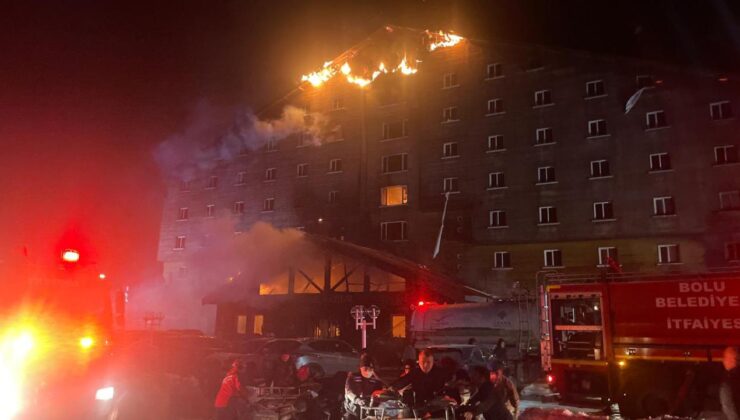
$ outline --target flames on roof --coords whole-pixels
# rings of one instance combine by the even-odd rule
[[[361,87],[366,87],[382,75],[396,73],[404,75],[411,75],[418,72],[418,65],[421,61],[418,57],[424,52],[433,52],[439,49],[453,47],[465,39],[461,36],[445,32],[417,31],[405,30],[406,33],[421,34],[421,41],[417,35],[411,45],[402,46],[402,51],[395,51],[372,54],[372,57],[359,57],[360,53],[366,51],[368,45],[364,43],[353,48],[333,60],[325,62],[321,69],[302,76],[301,81],[306,82],[315,87],[319,87],[337,76],[344,77],[347,82]],[[385,34],[392,34],[397,31],[394,27],[385,27]],[[391,42],[392,47],[400,47],[397,43]],[[361,61],[358,63],[350,64],[350,61]]]

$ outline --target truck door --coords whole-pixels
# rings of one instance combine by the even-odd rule
[[[604,359],[604,347],[602,305],[601,293],[591,293],[587,295],[574,296],[570,294],[555,294],[550,295],[553,349],[553,358],[558,359],[592,360],[597,361]]]

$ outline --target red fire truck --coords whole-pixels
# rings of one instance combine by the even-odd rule
[[[596,397],[619,403],[622,414],[631,417],[665,414],[691,414],[705,408],[705,403],[714,399],[721,372],[722,349],[729,345],[740,345],[740,272],[699,274],[670,274],[650,276],[626,274],[604,275],[596,277],[559,275],[548,277],[540,287],[542,363],[549,383],[565,398]]]
[[[110,284],[103,275],[92,267],[79,266],[80,254],[76,250],[66,249],[52,266],[42,268],[43,264],[24,263],[3,267],[3,280],[0,284],[0,419],[14,419],[103,418],[108,415],[115,401],[117,391],[108,358],[115,316],[122,310],[119,301],[118,310],[114,310]]]

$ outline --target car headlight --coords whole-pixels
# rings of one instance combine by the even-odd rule
[[[114,387],[110,386],[106,387],[100,388],[96,391],[95,395],[95,399],[99,401],[108,401],[114,398],[115,392],[115,391]]]

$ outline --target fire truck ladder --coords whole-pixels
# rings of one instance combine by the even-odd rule
[[[521,354],[526,354],[529,350],[531,342],[531,330],[529,320],[530,303],[528,294],[525,288],[515,291],[516,302],[517,302],[519,324],[518,339],[518,349]],[[525,333],[526,335],[526,342],[525,339]]]

